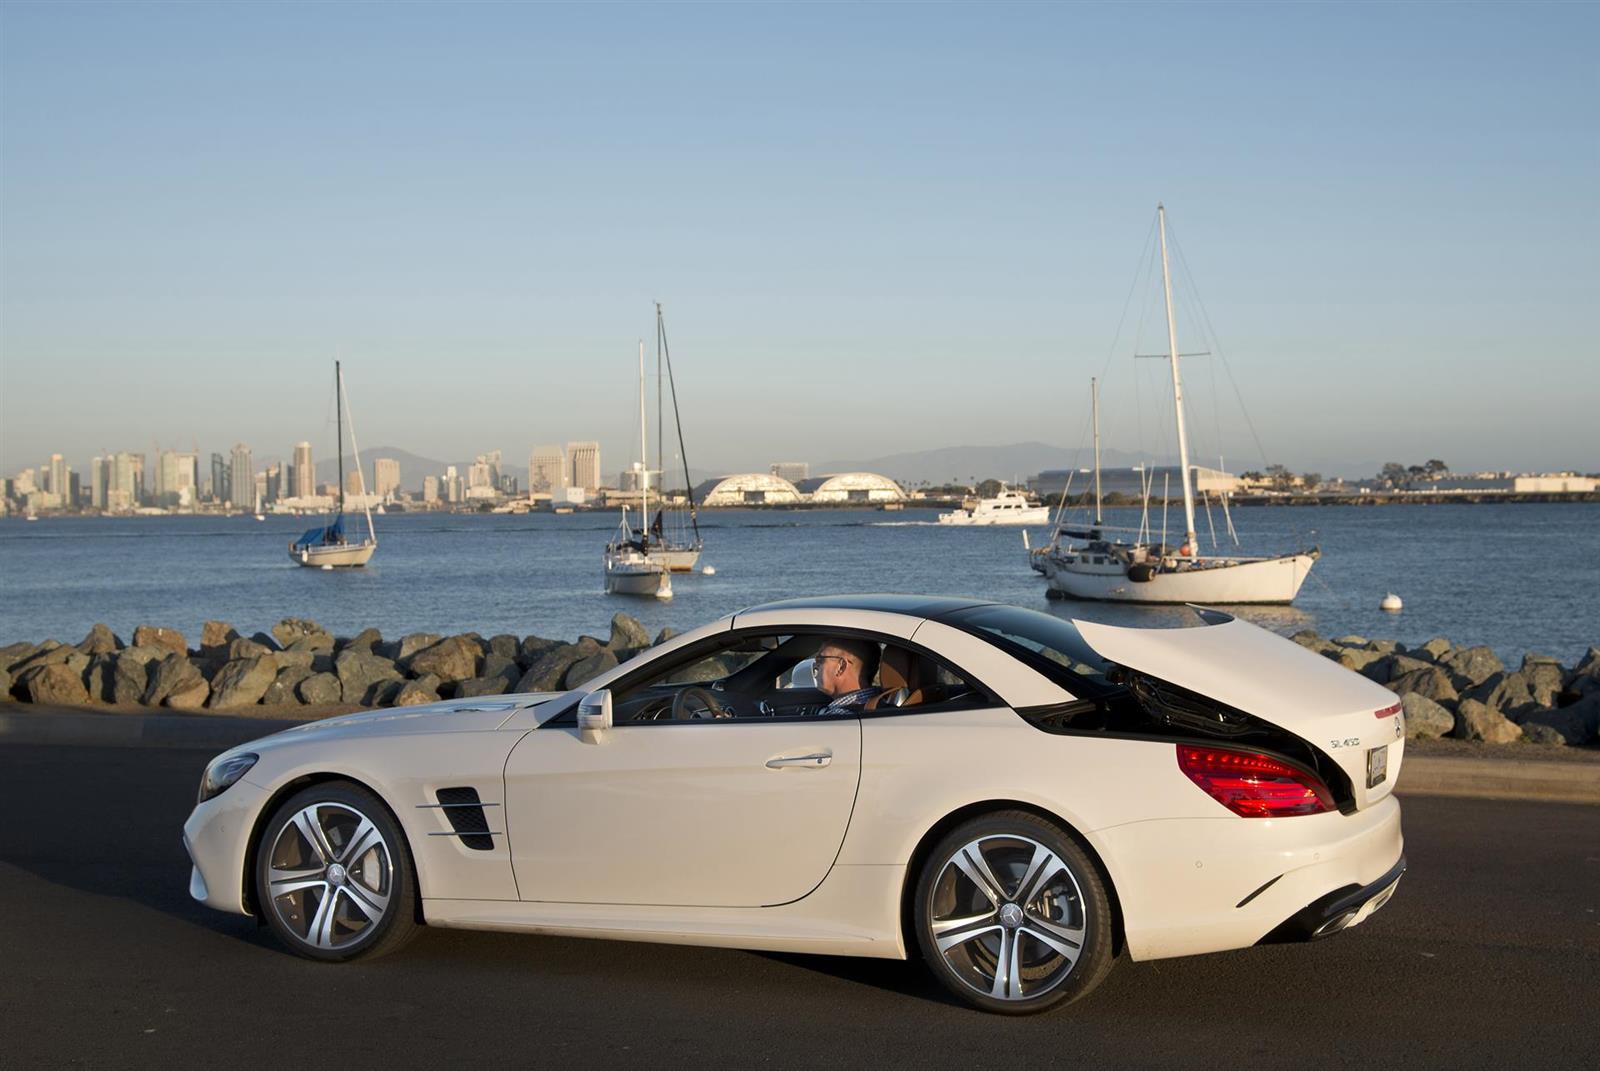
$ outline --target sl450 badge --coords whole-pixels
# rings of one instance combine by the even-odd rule
[[[1330,741],[1330,749],[1340,749],[1360,746],[1361,742],[1360,738],[1345,738]]]

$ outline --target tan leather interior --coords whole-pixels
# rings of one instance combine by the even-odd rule
[[[920,656],[908,650],[887,644],[882,654],[878,673],[880,692],[866,703],[865,710],[876,710],[883,706],[912,706],[924,701],[924,681],[933,679],[934,669]],[[893,701],[903,692],[905,697],[897,704]]]

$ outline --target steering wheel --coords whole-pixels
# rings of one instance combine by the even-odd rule
[[[671,711],[673,721],[701,720],[707,718],[732,718],[732,711],[722,706],[709,690],[694,685],[682,689],[674,696]],[[692,709],[690,703],[694,703],[698,706]]]

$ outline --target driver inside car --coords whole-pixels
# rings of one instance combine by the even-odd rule
[[[817,712],[820,716],[858,712],[880,691],[871,684],[877,673],[880,656],[879,646],[872,641],[847,638],[825,640],[811,662],[815,686],[831,699],[830,705]]]

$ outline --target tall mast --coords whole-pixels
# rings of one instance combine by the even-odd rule
[[[343,416],[342,383],[342,373],[340,361],[336,360],[336,452],[338,456],[338,482],[337,486],[338,504],[338,511],[341,518],[344,511],[345,497],[342,455],[342,420]]]
[[[1102,525],[1100,439],[1098,405],[1097,380],[1091,377],[1093,439],[1094,447],[1094,470],[1095,526]]]
[[[647,532],[649,524],[648,499],[648,460],[646,414],[645,365],[645,354],[642,338],[639,342],[639,415],[640,419],[641,469],[639,474],[641,495],[641,524]]]
[[[1185,543],[1194,554],[1197,547],[1195,526],[1194,505],[1188,447],[1186,436],[1179,364],[1179,354],[1176,333],[1165,221],[1164,206],[1158,203],[1158,210],[1165,302],[1169,339],[1169,351],[1174,395],[1181,481],[1184,499],[1186,528]]]
[[[364,481],[364,476],[354,424],[353,415],[349,410],[347,398],[343,406],[343,417],[351,428],[352,452],[358,478],[359,492],[362,498],[363,508],[367,524],[367,537],[375,548],[377,541],[373,524],[370,497]],[[342,397],[342,370],[336,369],[339,393]]]
[[[662,345],[662,335],[663,331],[661,302],[655,302],[657,335],[657,389],[658,411],[658,464],[662,465],[661,472],[663,477],[663,497],[665,483],[664,424],[664,407]],[[666,499],[662,497],[663,506]]]

